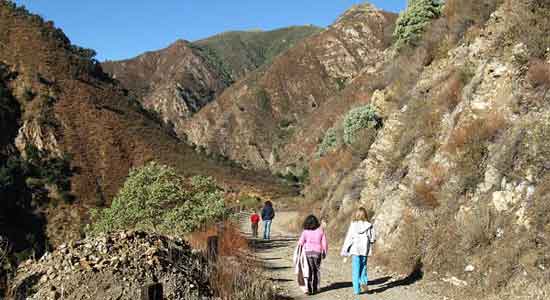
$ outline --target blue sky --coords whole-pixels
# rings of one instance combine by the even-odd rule
[[[365,2],[361,0],[275,0],[271,1],[261,0],[164,0],[158,1],[136,0],[98,0],[92,1],[70,0],[15,0],[17,4],[24,5],[32,12],[54,21],[57,27],[61,27],[72,42],[81,46],[95,49],[98,53],[98,60],[130,58],[145,51],[163,48],[177,39],[195,40],[213,35],[224,31],[235,30],[260,29],[268,30],[293,25],[313,24],[319,26],[328,26],[343,12],[354,4]],[[406,5],[406,0],[373,0],[368,1],[381,8],[396,12],[402,10]]]

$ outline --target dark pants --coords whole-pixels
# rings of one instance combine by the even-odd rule
[[[251,226],[252,231],[252,235],[255,239],[258,235],[258,223],[252,223]]]
[[[319,291],[320,283],[320,269],[321,263],[322,257],[321,259],[321,254],[313,253],[307,253],[307,258],[309,269],[309,275],[307,279],[307,287],[309,293],[316,293]]]

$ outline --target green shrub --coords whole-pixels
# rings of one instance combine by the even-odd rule
[[[369,105],[358,107],[348,112],[344,120],[344,134],[343,138],[344,142],[348,145],[352,145],[355,141],[358,134],[361,130],[369,128],[378,128],[381,124],[381,119],[377,115],[374,109]]]
[[[323,156],[327,153],[337,148],[339,143],[338,141],[338,137],[337,130],[334,128],[329,128],[325,134],[325,135],[322,141],[319,145],[317,153],[318,156]]]
[[[441,14],[443,5],[442,6],[442,1],[434,0],[409,0],[407,9],[399,16],[394,33],[395,48],[399,49],[406,45],[410,45],[414,46],[419,40],[423,32],[426,25],[430,23],[431,20],[438,18]]]
[[[209,177],[197,176],[192,178],[189,184],[170,167],[151,162],[143,167],[131,170],[128,178],[109,208],[92,211],[93,224],[89,228],[92,233],[107,232],[117,230],[139,229],[171,234],[179,234],[189,232],[208,221],[219,219],[225,211],[223,193],[216,185],[213,179]]]

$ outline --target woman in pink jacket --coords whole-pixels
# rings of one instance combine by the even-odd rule
[[[320,272],[321,260],[326,257],[328,248],[326,237],[318,219],[313,215],[309,215],[305,220],[303,226],[303,231],[298,243],[307,257],[308,268],[309,274],[304,274],[305,278],[307,275],[307,294],[314,294],[318,292],[320,288]]]

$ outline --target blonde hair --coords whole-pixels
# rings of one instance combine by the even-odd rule
[[[354,214],[353,219],[353,221],[368,221],[368,214],[367,210],[363,207],[359,207]]]

